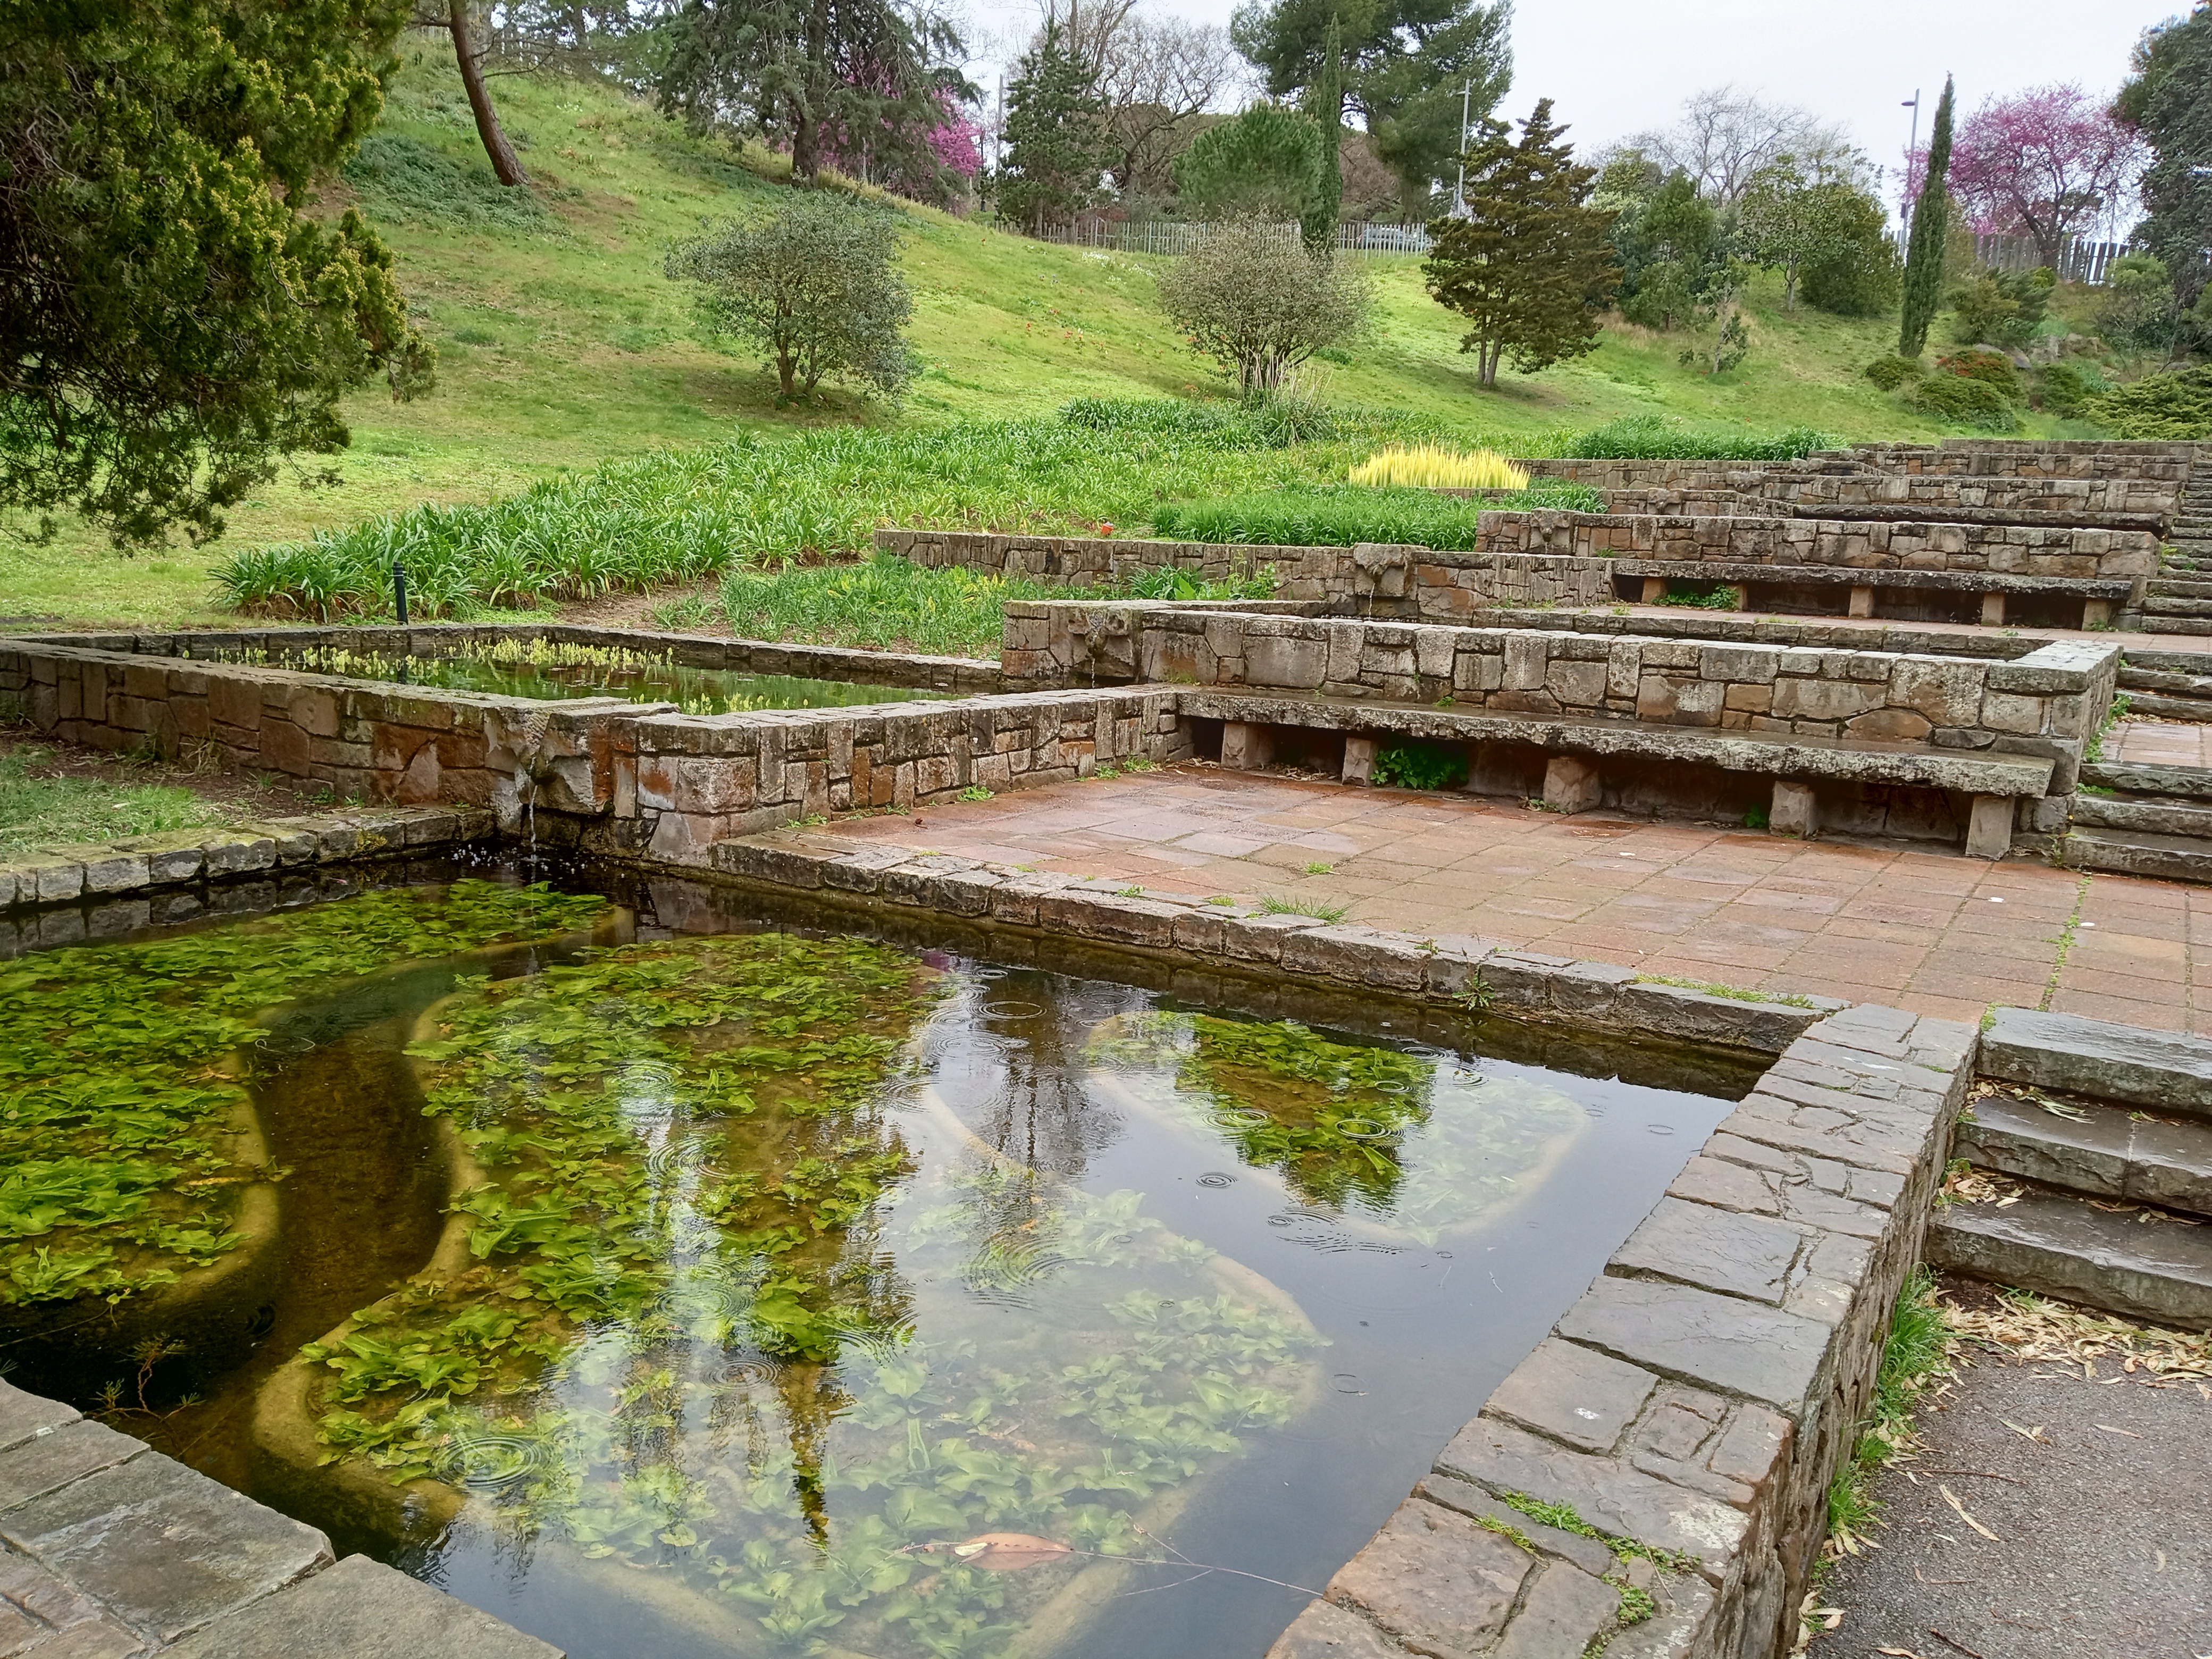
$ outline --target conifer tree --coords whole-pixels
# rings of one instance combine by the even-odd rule
[[[1943,293],[1946,246],[1949,226],[1949,200],[1946,179],[1952,147],[1954,88],[1948,76],[1936,114],[1923,180],[1913,210],[1903,290],[1903,304],[1899,355],[1908,359],[1919,357]]]
[[[1333,14],[1324,32],[1322,67],[1312,90],[1314,113],[1322,131],[1322,148],[1317,167],[1316,192],[1302,219],[1302,234],[1308,248],[1318,251],[1333,247],[1342,196],[1340,149],[1344,101],[1342,31],[1340,19]]]
[[[1600,330],[1599,316],[1618,289],[1620,276],[1609,240],[1611,211],[1588,205],[1596,170],[1576,162],[1547,99],[1539,100],[1516,143],[1504,124],[1486,118],[1468,155],[1468,219],[1439,219],[1429,227],[1435,244],[1423,267],[1429,292],[1439,303],[1468,317],[1471,325],[1460,349],[1477,354],[1479,384],[1492,388],[1501,358],[1509,358],[1517,372],[1530,373],[1594,349]]]
[[[1096,92],[1097,72],[1054,20],[1036,47],[1021,59],[1016,77],[1008,88],[1004,136],[1007,157],[994,181],[1000,216],[1037,234],[1053,220],[1068,218],[1093,204],[1109,155],[1103,128],[1103,106]]]

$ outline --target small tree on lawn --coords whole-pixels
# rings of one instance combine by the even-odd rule
[[[1365,271],[1355,261],[1307,248],[1282,228],[1247,217],[1224,225],[1198,250],[1176,261],[1159,282],[1160,300],[1170,317],[1199,349],[1216,358],[1237,375],[1241,394],[1249,401],[1261,400],[1281,387],[1286,374],[1320,349],[1356,336],[1365,324],[1370,299]]]
[[[895,400],[914,378],[916,361],[902,332],[912,317],[912,296],[895,260],[902,222],[890,212],[826,191],[796,193],[765,218],[729,223],[672,249],[666,261],[670,276],[698,283],[697,306],[704,331],[713,339],[742,342],[766,351],[778,375],[780,402],[813,393],[823,379],[835,377],[868,386]]]
[[[1429,292],[1438,302],[1468,318],[1471,325],[1460,349],[1478,354],[1480,385],[1494,387],[1499,361],[1508,356],[1517,371],[1528,374],[1595,349],[1600,315],[1618,289],[1620,276],[1608,239],[1611,212],[1587,205],[1596,170],[1575,162],[1547,99],[1538,101],[1516,144],[1504,125],[1490,120],[1468,156],[1468,219],[1441,219],[1429,227],[1435,243],[1423,266]]]

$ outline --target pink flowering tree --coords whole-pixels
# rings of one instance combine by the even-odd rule
[[[1986,101],[1960,127],[1948,170],[1948,188],[1979,232],[2026,236],[2036,241],[2041,263],[2057,269],[2067,241],[2092,226],[2130,185],[2148,159],[2136,132],[2115,118],[2107,105],[2092,98],[2077,85],[2061,83]]]

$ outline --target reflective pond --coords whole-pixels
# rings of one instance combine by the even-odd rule
[[[101,1408],[120,1427],[587,1659],[792,1653],[881,1656],[1256,1656],[1405,1494],[1437,1449],[1601,1267],[1756,1071],[1714,1054],[1619,1048],[1476,1017],[1215,979],[933,923],[765,913],[744,896],[669,882],[639,887],[576,872],[550,885],[465,876],[0,964],[0,1341],[20,1382]]]
[[[220,659],[252,661],[356,678],[402,682],[414,685],[545,700],[614,696],[635,702],[673,702],[689,714],[703,715],[766,710],[862,706],[921,700],[954,700],[963,694],[951,691],[689,666],[660,653],[543,641],[506,639],[439,655],[404,656],[321,646],[275,658],[262,651],[217,653]]]

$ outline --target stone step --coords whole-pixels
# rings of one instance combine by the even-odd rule
[[[2212,700],[2165,696],[2152,692],[2130,690],[2125,691],[2130,713],[2134,715],[2186,722],[2212,721]]]
[[[2139,631],[2154,634],[2204,635],[2212,633],[2212,619],[2147,614],[2142,619]]]
[[[2155,799],[2121,798],[2081,793],[2075,797],[2070,818],[2075,827],[2097,827],[2205,840],[2212,844],[2212,805]]]
[[[2008,1205],[1953,1203],[1937,1208],[1929,1229],[1925,1254],[1931,1264],[1969,1275],[2057,1297],[2130,1318],[2191,1329],[2212,1329],[2212,1229],[2154,1212],[2150,1221],[2137,1219],[2145,1212],[2100,1210],[2089,1200],[2033,1188]]]
[[[2160,577],[2148,580],[2146,585],[2146,595],[2155,598],[2212,599],[2212,578]]]
[[[2089,762],[2081,770],[2081,781],[2126,793],[2212,801],[2212,769],[2119,762]]]
[[[2212,1076],[2212,1039],[2143,1028],[2081,1016],[2013,1007],[1995,1009],[1983,1034],[1977,1062],[1979,1076],[1997,1081],[2090,1097],[2130,1107],[2212,1121],[2212,1093],[2205,1085]]]
[[[2069,868],[2142,876],[2149,878],[2212,884],[2212,841],[2132,830],[2087,829],[2069,830],[2063,840],[2063,861]]]
[[[2194,1216],[2212,1218],[2212,1124],[2162,1120],[2110,1105],[2069,1103],[2045,1097],[2063,1109],[2055,1112],[2033,1101],[1999,1095],[1981,1097],[1960,1122],[1954,1144],[1957,1155],[1969,1158],[1975,1166],[2068,1191],[2108,1199],[2125,1199]]]
[[[2212,675],[2160,670],[2137,665],[2132,656],[2124,659],[2118,677],[2118,684],[2124,689],[2169,694],[2187,698],[2212,698]]]
[[[2159,692],[2142,692],[2131,690],[2128,694],[2128,713],[2164,721],[2212,721],[2212,699],[2203,699],[2199,696],[2159,696]]]
[[[2212,618],[2212,599],[2153,595],[2145,599],[2142,607],[2146,613],[2154,616],[2202,617]]]

